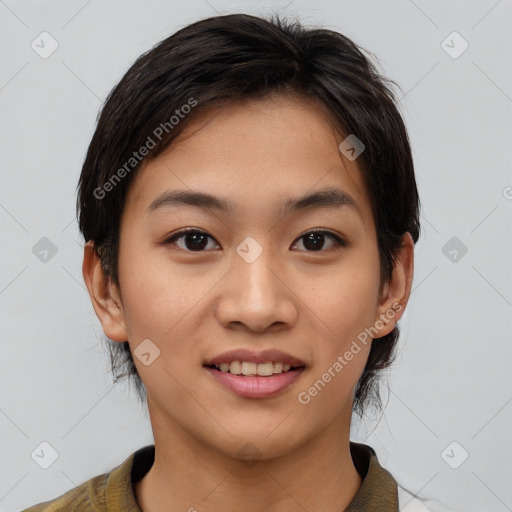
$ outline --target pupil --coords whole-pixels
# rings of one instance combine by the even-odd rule
[[[304,244],[305,248],[307,249],[314,250],[318,250],[322,248],[323,246],[324,241],[323,239],[324,235],[320,233],[310,233],[309,235],[305,237]],[[308,244],[311,243],[311,245]],[[321,240],[318,239],[320,238]]]
[[[201,233],[193,232],[195,233],[190,233],[186,235],[185,239],[185,243],[186,247],[190,250],[200,250],[204,248],[207,244],[207,239],[205,235]],[[192,239],[193,243],[191,244],[187,243]]]

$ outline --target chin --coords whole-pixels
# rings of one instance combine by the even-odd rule
[[[253,419],[251,426],[246,423],[236,425],[226,425],[226,429],[231,435],[224,435],[222,440],[215,441],[210,440],[210,446],[228,456],[243,461],[269,460],[286,455],[296,450],[307,441],[296,432],[292,432],[286,429],[280,429],[279,425],[283,418],[279,417],[273,424],[272,428],[257,427],[257,420]]]

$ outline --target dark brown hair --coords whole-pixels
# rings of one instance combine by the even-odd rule
[[[207,18],[189,25],[159,43],[137,59],[106,99],[87,153],[78,185],[77,210],[80,229],[86,241],[93,241],[105,271],[115,285],[119,286],[117,269],[120,220],[128,188],[141,164],[155,157],[168,147],[196,113],[207,107],[218,107],[240,99],[262,98],[269,94],[295,94],[316,102],[328,113],[334,126],[345,135],[354,134],[366,147],[357,160],[370,196],[377,234],[382,286],[390,279],[403,234],[409,231],[415,243],[419,236],[419,201],[409,140],[392,88],[395,83],[381,75],[360,47],[340,33],[326,29],[306,28],[298,21],[288,21],[274,14],[269,20],[241,13]],[[373,342],[367,363],[355,390],[354,411],[361,416],[368,402],[381,407],[378,375],[393,363],[400,329],[396,326],[392,332]],[[145,398],[145,388],[136,370],[128,342],[120,343],[107,340],[115,381],[131,375],[143,402]]]

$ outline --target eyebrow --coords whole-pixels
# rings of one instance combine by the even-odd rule
[[[340,189],[333,187],[327,187],[299,197],[290,198],[281,203],[280,208],[280,214],[283,216],[293,211],[300,211],[318,208],[338,208],[347,207],[355,212],[363,219],[363,215],[360,206],[350,194]],[[198,191],[182,190],[173,190],[171,191],[166,191],[160,195],[147,207],[146,212],[150,213],[161,208],[188,205],[212,211],[234,214],[233,206],[226,199]]]

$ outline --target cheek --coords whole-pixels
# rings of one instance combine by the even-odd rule
[[[336,287],[331,281],[329,294],[322,296],[322,307],[316,310],[321,321],[316,320],[317,327],[314,331],[317,337],[316,346],[317,359],[309,378],[299,392],[298,400],[302,404],[309,405],[320,415],[336,416],[342,412],[353,398],[353,392],[366,364],[371,346],[371,338],[365,330],[373,324],[376,310],[374,305],[376,291],[374,279],[363,279],[359,274],[337,279]]]
[[[321,279],[315,278],[314,287],[316,291],[308,299],[312,309],[317,313],[318,318],[317,323],[330,341],[323,354],[331,359],[344,352],[351,343],[355,339],[375,322],[378,304],[379,271],[378,264],[378,256],[370,251],[354,251],[340,266],[338,270]]]
[[[130,339],[136,343],[138,339],[151,338],[157,340],[172,339],[173,329],[194,307],[206,293],[208,289],[208,283],[196,272],[185,272],[181,269],[177,271],[166,258],[149,247],[135,248],[127,245],[124,253],[120,250],[119,269],[125,321]]]
[[[208,290],[208,283],[192,277],[186,273],[175,271],[165,258],[151,257],[151,251],[142,249],[138,250],[132,248],[129,257],[119,257],[119,276],[122,293],[124,317],[134,361],[139,374],[150,394],[165,397],[183,408],[183,414],[188,410],[186,395],[179,383],[186,381],[188,369],[195,355],[187,341],[191,339],[183,329],[188,329],[190,314]],[[149,361],[139,356],[140,353],[150,353]]]

